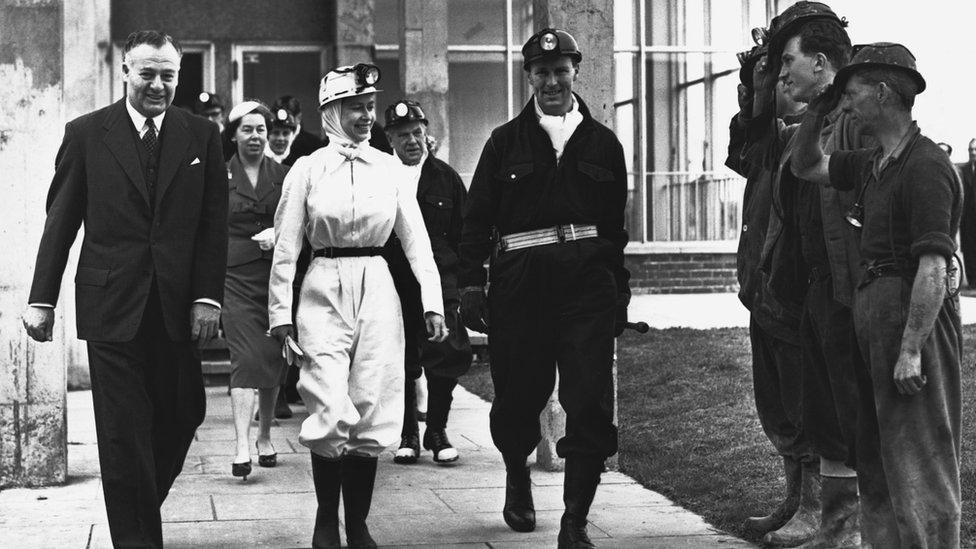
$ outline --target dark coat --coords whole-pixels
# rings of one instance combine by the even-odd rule
[[[962,184],[964,200],[960,229],[960,249],[963,255],[964,267],[969,287],[976,286],[976,169],[972,163],[968,162],[956,165]]]
[[[136,147],[140,145],[123,100],[67,123],[64,139],[56,158],[56,169],[47,198],[47,218],[39,248],[29,302],[56,304],[69,251],[82,222],[85,228],[76,278],[77,329],[80,339],[111,342],[130,341],[139,328],[153,282],[158,289],[164,323],[169,337],[178,342],[189,338],[190,306],[200,298],[222,301],[227,251],[227,182],[218,126],[175,107],[168,110],[160,132],[158,177],[152,205]]]
[[[290,168],[277,163],[269,158],[263,158],[260,168],[257,187],[252,186],[237,155],[227,163],[227,171],[229,195],[228,228],[228,253],[227,266],[231,267],[244,264],[260,258],[271,260],[273,256],[273,250],[262,251],[257,242],[250,239],[253,235],[273,226],[276,208],[281,196],[283,180]]]
[[[557,163],[550,138],[540,125],[531,99],[517,117],[494,130],[486,143],[471,184],[461,240],[459,283],[460,287],[485,286],[487,275],[483,265],[493,249],[492,228],[504,235],[566,224],[596,225],[605,249],[603,255],[614,275],[620,300],[629,300],[629,273],[624,266],[624,249],[629,239],[623,223],[627,196],[628,178],[622,146],[611,130],[594,120],[584,102],[576,96],[583,119],[565,146],[561,160]]]

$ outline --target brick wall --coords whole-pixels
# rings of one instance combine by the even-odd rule
[[[631,288],[634,293],[689,293],[732,292],[737,291],[735,253],[652,253],[648,254],[628,254],[624,260],[631,273]]]

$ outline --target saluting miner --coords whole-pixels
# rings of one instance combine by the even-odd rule
[[[867,366],[859,372],[861,406],[857,434],[857,459],[862,511],[862,536],[866,546],[877,548],[958,547],[960,542],[960,361],[962,349],[961,321],[954,283],[948,282],[962,206],[961,186],[946,153],[921,133],[911,116],[915,96],[926,88],[911,53],[900,44],[878,43],[860,48],[849,65],[837,73],[833,87],[812,102],[798,133],[792,168],[801,178],[837,189],[859,191],[858,208],[852,209],[849,221],[860,230],[860,248],[866,267],[854,298],[854,319],[858,342]],[[818,139],[825,118],[834,111],[840,94],[842,110],[879,141],[876,148],[854,151],[837,151],[825,155]]]
[[[533,35],[522,48],[524,67],[534,96],[517,117],[493,131],[484,148],[471,185],[460,245],[461,314],[466,327],[490,334],[489,347],[495,395],[490,414],[490,429],[495,445],[503,455],[507,472],[504,520],[515,531],[528,532],[536,526],[526,459],[541,439],[539,417],[553,389],[557,367],[559,374],[559,399],[566,413],[566,434],[557,444],[557,454],[565,458],[564,512],[558,537],[559,547],[593,547],[586,532],[586,518],[607,457],[617,452],[617,427],[613,424],[612,379],[614,339],[623,329],[630,295],[623,251],[628,240],[624,225],[627,177],[622,146],[610,130],[593,119],[581,98],[572,92],[582,56],[574,38],[565,31],[547,28]],[[486,298],[485,288],[488,277],[483,266],[494,245],[492,231],[499,233],[498,253],[491,263],[490,288]]]
[[[799,388],[802,437],[809,442],[815,455],[802,456],[800,468],[785,455],[788,485],[795,489],[786,499],[797,510],[789,521],[778,528],[769,521],[752,523],[775,527],[762,538],[767,545],[791,547],[807,543],[806,548],[856,545],[859,539],[857,482],[854,467],[854,431],[858,408],[856,368],[862,361],[856,346],[850,305],[859,257],[856,232],[844,219],[856,198],[852,192],[843,193],[803,180],[790,171],[789,164],[795,148],[793,137],[798,125],[787,126],[770,115],[769,88],[778,80],[792,100],[806,103],[832,82],[836,73],[850,61],[851,43],[845,29],[846,24],[825,3],[800,1],[773,19],[769,33],[769,64],[764,78],[757,78],[755,119],[749,122],[751,136],[773,136],[766,160],[772,172],[772,206],[761,262],[768,275],[767,290],[790,310],[799,312],[800,377],[781,381]],[[866,146],[856,122],[839,110],[830,113],[819,137],[826,150],[849,150]]]

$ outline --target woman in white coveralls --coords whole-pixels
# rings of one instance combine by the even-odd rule
[[[319,98],[322,121],[330,144],[297,161],[287,175],[275,217],[276,241],[269,291],[270,333],[281,342],[296,333],[292,325],[292,283],[303,237],[308,237],[314,255],[301,288],[296,318],[298,342],[304,354],[298,387],[310,415],[302,424],[300,442],[311,450],[314,481],[318,505],[312,548],[340,547],[338,513],[340,486],[344,503],[346,536],[349,547],[377,547],[364,523],[370,508],[378,456],[387,447],[399,441],[404,405],[404,337],[400,305],[386,261],[379,254],[394,229],[420,285],[428,331],[433,342],[446,339],[439,277],[418,203],[412,193],[398,193],[411,175],[396,158],[367,145],[375,117],[375,95],[379,72],[376,66],[361,64],[332,70],[321,81]]]

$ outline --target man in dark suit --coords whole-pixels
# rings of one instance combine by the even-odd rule
[[[970,161],[956,165],[962,179],[964,194],[964,203],[960,229],[960,246],[967,283],[970,288],[976,288],[976,138],[969,142],[968,151]]]
[[[123,75],[127,85],[127,98],[67,123],[47,201],[47,218],[40,244],[24,325],[29,335],[37,341],[51,341],[55,306],[70,247],[82,222],[85,232],[75,280],[78,336],[87,340],[100,464],[109,526],[114,547],[162,547],[160,507],[181,468],[195,431],[204,418],[205,401],[199,355],[190,340],[202,344],[217,333],[227,254],[227,182],[217,125],[171,106],[177,84],[182,51],[172,38],[153,30],[131,33],[124,47]]]

